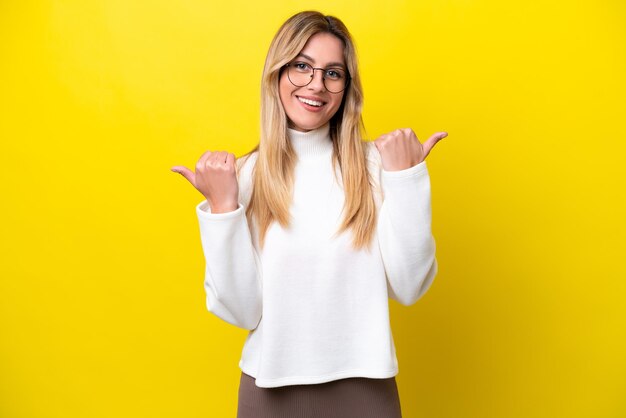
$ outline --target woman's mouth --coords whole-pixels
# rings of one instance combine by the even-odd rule
[[[302,97],[296,96],[298,100],[306,110],[312,111],[314,112],[319,111],[327,104],[324,102],[315,100],[307,99]]]

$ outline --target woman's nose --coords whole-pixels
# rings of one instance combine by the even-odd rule
[[[315,69],[314,68],[311,82],[308,85],[309,88],[316,91],[323,90],[325,89],[324,78],[323,79],[324,73],[322,70]]]

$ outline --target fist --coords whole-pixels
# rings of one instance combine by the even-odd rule
[[[200,158],[196,164],[196,173],[184,166],[175,166],[170,169],[180,174],[184,177],[205,197],[211,208],[211,213],[222,213],[232,211],[238,209],[238,197],[239,189],[236,174],[235,156],[231,153],[220,151],[206,151]]]
[[[417,137],[411,128],[406,128],[402,129],[397,129],[389,133],[381,135],[374,143],[380,153],[382,161],[383,169],[387,171],[397,171],[407,169],[420,163],[424,160],[436,143],[447,136],[447,132],[438,132],[431,136],[424,144],[420,143]]]

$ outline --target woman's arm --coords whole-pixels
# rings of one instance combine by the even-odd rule
[[[235,211],[216,214],[211,214],[206,199],[196,207],[200,228],[202,246],[206,263],[204,287],[205,288],[207,309],[214,314],[227,322],[242,328],[251,330],[257,327],[260,320],[262,311],[262,285],[259,275],[260,265],[256,251],[253,246],[244,208],[241,202]]]
[[[258,255],[253,245],[249,226],[245,213],[245,207],[249,200],[251,180],[251,164],[244,164],[239,174],[239,201],[237,209],[222,213],[211,213],[209,202],[205,200],[196,206],[200,229],[202,246],[206,263],[204,287],[206,294],[206,304],[209,311],[225,321],[242,328],[252,330],[256,328],[262,315],[262,282],[260,274],[261,267]],[[245,158],[246,162],[252,162],[253,158]]]
[[[435,253],[436,247],[431,231],[431,211],[430,180],[425,160],[420,163],[407,169],[398,171],[382,171],[381,180],[384,199],[380,209],[378,224],[379,244],[388,281],[389,296],[404,305],[414,304],[428,289],[433,281],[438,269]]]
[[[388,171],[383,168],[381,156],[374,143],[369,142],[368,158],[374,179],[375,191],[382,201],[379,210],[377,228],[379,245],[386,273],[389,297],[407,306],[416,302],[428,289],[432,283],[437,272],[437,262],[435,256],[435,242],[431,230],[431,208],[430,181],[425,160],[404,170]]]

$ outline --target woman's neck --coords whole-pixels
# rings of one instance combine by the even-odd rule
[[[300,159],[319,156],[330,155],[332,152],[333,147],[332,140],[330,136],[330,124],[328,121],[326,124],[318,128],[304,132],[292,128],[288,128],[288,136],[296,153]]]

